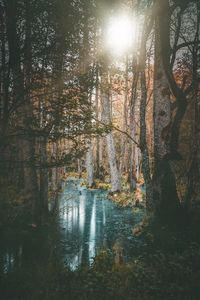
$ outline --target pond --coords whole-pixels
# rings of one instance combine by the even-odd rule
[[[110,251],[114,255],[116,260],[128,261],[136,252],[139,246],[140,240],[132,235],[132,230],[134,225],[140,221],[142,217],[142,213],[133,214],[132,208],[119,208],[111,201],[107,199],[107,191],[99,190],[89,190],[81,186],[81,180],[75,179],[69,179],[63,185],[63,191],[60,195],[59,199],[57,219],[53,228],[48,225],[41,230],[31,228],[25,229],[19,233],[8,233],[1,238],[0,257],[0,264],[1,270],[5,273],[24,267],[36,267],[38,265],[58,262],[73,270],[85,265],[91,265],[95,256],[102,250]]]

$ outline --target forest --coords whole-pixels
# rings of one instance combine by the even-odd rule
[[[56,299],[89,300],[200,300],[200,0],[0,0],[0,299],[5,300],[52,300]]]

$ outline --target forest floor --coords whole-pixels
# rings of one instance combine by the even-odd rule
[[[58,261],[49,259],[48,264],[34,265],[30,268],[23,268],[7,273],[0,270],[0,294],[2,300],[54,300],[58,299],[75,300],[159,300],[200,300],[200,228],[199,219],[194,219],[182,214],[174,219],[169,220],[169,224],[164,224],[159,221],[152,222],[147,219],[135,229],[135,234],[139,234],[141,241],[141,245],[140,254],[131,261],[127,263],[122,262],[116,263],[115,259],[109,251],[103,251],[95,258],[91,267],[83,267],[73,272],[67,269]],[[51,225],[38,229],[40,237],[47,236],[47,230],[51,230]],[[130,197],[128,201],[117,201],[121,206],[129,205]],[[9,214],[10,204],[4,205],[5,213]],[[10,213],[11,217],[6,223],[13,221],[14,216]],[[15,191],[13,187],[9,193],[14,195]],[[35,238],[35,234],[31,228],[30,232]],[[2,218],[4,217],[1,209]],[[119,199],[119,195],[115,198]]]

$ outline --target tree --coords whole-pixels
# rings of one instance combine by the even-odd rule
[[[165,129],[165,140],[169,147],[168,153],[164,158],[166,163],[168,160],[168,166],[170,169],[170,174],[165,174],[169,177],[174,178],[171,183],[175,186],[171,195],[170,196],[175,200],[177,198],[176,190],[179,192],[179,184],[180,173],[177,169],[178,166],[185,164],[191,153],[184,154],[184,148],[188,143],[185,139],[185,142],[181,140],[182,132],[184,125],[186,121],[185,117],[188,113],[189,106],[193,98],[193,93],[196,89],[198,85],[198,77],[197,73],[198,65],[197,61],[199,38],[199,5],[192,1],[185,2],[181,3],[177,1],[172,7],[168,0],[162,2],[162,4],[155,1],[156,13],[158,16],[158,26],[160,34],[160,42],[163,65],[170,89],[175,100],[173,104],[175,108],[172,112],[170,123]],[[178,51],[184,47],[189,56],[192,72],[190,79],[186,85],[187,73],[184,72],[180,84],[174,74],[174,70],[181,55],[182,54]],[[186,200],[181,198],[179,193],[179,198],[178,202],[185,206],[189,207],[188,202],[189,204],[192,198]],[[193,23],[191,26],[191,21],[183,22],[184,15],[186,18],[189,10],[193,17]],[[170,25],[173,19],[177,17],[177,22],[174,33],[170,28]],[[191,27],[192,26],[194,34],[189,37],[187,29]],[[188,135],[189,140],[193,139],[193,133],[188,131]],[[195,160],[198,165],[199,163],[197,158],[195,155],[191,161]],[[170,45],[173,38],[173,46]],[[185,42],[181,42],[182,38]],[[193,122],[192,118],[189,122]],[[188,173],[188,177],[192,176]],[[169,206],[169,202],[165,205]]]
[[[107,64],[105,57],[102,61],[101,72],[101,98],[103,111],[102,114],[102,120],[105,125],[111,125],[110,94],[109,82]],[[106,134],[107,147],[108,159],[110,168],[111,180],[111,191],[114,192],[120,191],[121,187],[121,181],[119,172],[116,159],[116,155],[114,141],[112,131],[110,128],[110,132]]]
[[[17,9],[18,1],[5,1],[4,4],[6,16],[6,23],[8,39],[9,53],[9,59],[10,67],[12,72],[13,84],[13,94],[14,100],[19,106],[16,112],[17,116],[18,123],[17,125],[20,142],[20,146],[19,151],[22,152],[23,161],[24,179],[24,192],[28,201],[29,205],[33,206],[33,210],[34,218],[37,216],[39,207],[38,206],[38,189],[36,172],[35,165],[34,167],[35,161],[34,138],[31,134],[31,129],[29,125],[32,118],[32,109],[30,101],[29,92],[24,90],[24,81],[26,78],[26,83],[29,84],[30,66],[30,62],[27,57],[32,54],[28,48],[28,41],[29,27],[30,25],[28,19],[26,25],[27,33],[26,37],[27,45],[26,49],[27,59],[25,63],[25,73],[23,72],[21,64],[22,56],[21,58],[20,45],[19,35],[17,32]],[[28,16],[28,10],[29,8],[28,5],[26,7]]]

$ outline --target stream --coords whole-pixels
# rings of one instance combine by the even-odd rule
[[[143,212],[133,214],[132,208],[120,208],[114,203],[107,199],[107,191],[99,190],[89,190],[81,186],[81,180],[71,178],[63,184],[63,191],[59,197],[57,218],[53,230],[48,225],[41,230],[31,228],[25,229],[19,232],[16,230],[15,234],[9,232],[1,237],[0,254],[0,272],[7,273],[23,267],[30,268],[51,263],[58,263],[67,267],[73,271],[80,267],[85,265],[90,266],[95,256],[99,254],[101,250],[109,251],[114,255],[116,260],[120,259],[124,261],[127,261],[136,254],[137,250],[140,246],[140,240],[132,235],[132,230],[134,225],[141,221]]]

